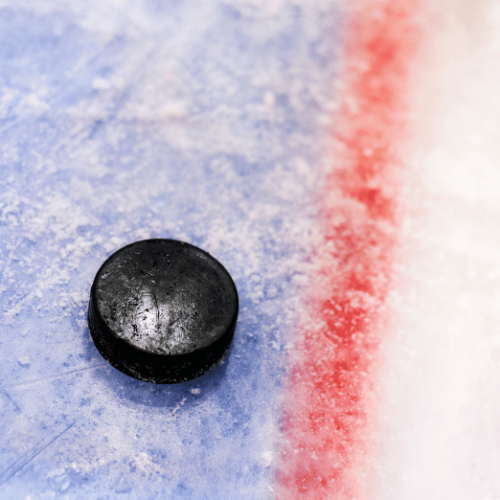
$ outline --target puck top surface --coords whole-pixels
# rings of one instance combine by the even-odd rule
[[[219,262],[203,250],[186,243],[165,239],[138,241],[117,251],[103,264],[96,276],[93,287],[94,305],[99,315],[114,335],[138,349],[153,354],[171,356],[189,354],[208,347],[234,328],[238,309],[238,299],[235,285],[228,272]]]

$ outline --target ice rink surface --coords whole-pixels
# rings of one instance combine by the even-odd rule
[[[306,277],[307,251],[314,236],[315,207],[311,199],[318,179],[318,142],[335,68],[336,27],[340,20],[335,6],[318,2],[306,8],[294,3],[141,2],[6,3],[0,11],[1,103],[1,343],[2,418],[0,496],[5,499],[44,498],[99,499],[110,498],[267,499],[276,424],[276,402],[293,325],[299,308],[297,293]],[[240,293],[240,316],[233,348],[224,364],[203,378],[175,386],[157,386],[136,381],[111,368],[93,347],[86,323],[88,293],[95,273],[106,257],[124,244],[149,237],[170,237],[190,242],[212,253],[231,272]]]
[[[317,255],[323,244],[324,207],[319,201],[335,153],[330,144],[341,102],[353,104],[341,83],[347,62],[362,68],[363,61],[346,61],[344,39],[357,2],[317,0],[93,1],[0,1],[0,499],[260,500],[277,498],[281,452],[287,438],[282,409],[289,387],[288,371],[300,348],[300,333],[311,319],[306,293],[318,272]],[[422,0],[411,15],[419,34],[418,50],[408,64],[408,104],[400,190],[398,244],[394,250],[394,275],[384,308],[387,312],[371,378],[369,445],[354,479],[360,500],[415,499],[500,500],[500,146],[500,1]],[[130,379],[107,364],[92,343],[86,322],[88,295],[93,278],[105,258],[128,242],[153,237],[177,238],[199,246],[214,255],[234,277],[240,295],[240,314],[233,345],[225,361],[205,376],[179,385],[154,385]],[[302,497],[326,500],[349,498],[345,488],[319,482]],[[318,464],[327,474],[330,463]]]
[[[402,225],[401,252],[398,264],[400,280],[392,292],[393,325],[381,350],[384,354],[381,384],[383,394],[379,410],[381,426],[379,448],[372,458],[379,474],[374,474],[372,498],[439,499],[445,498],[495,500],[500,499],[500,338],[499,334],[500,246],[500,150],[497,139],[500,131],[500,100],[495,89],[500,85],[500,3],[492,1],[470,2],[443,1],[427,4],[420,60],[413,84],[414,108],[413,125],[408,157],[408,176],[403,192],[406,214]]]

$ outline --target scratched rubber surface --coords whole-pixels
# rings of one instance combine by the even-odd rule
[[[327,125],[341,19],[333,2],[191,2],[172,0],[164,2],[0,2],[0,327],[1,331],[0,492],[1,499],[266,499],[271,493],[270,467],[279,419],[277,407],[291,336],[300,308],[298,293],[305,284],[308,256],[316,235],[314,197],[320,177],[319,151]],[[94,275],[107,256],[126,243],[150,237],[166,237],[186,240],[212,253],[231,272],[240,293],[240,315],[233,346],[225,362],[203,378],[174,386],[151,385],[134,380],[109,367],[92,344],[86,323],[88,294]]]

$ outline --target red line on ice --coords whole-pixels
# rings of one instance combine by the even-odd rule
[[[339,108],[332,140],[332,165],[327,173],[324,190],[319,201],[323,216],[323,244],[317,250],[319,271],[306,299],[311,326],[303,331],[285,396],[283,442],[277,465],[275,489],[280,500],[362,498],[366,496],[365,462],[374,421],[370,417],[370,385],[374,379],[374,369],[385,316],[385,303],[391,282],[392,260],[398,234],[398,192],[402,162],[398,152],[406,122],[407,84],[410,62],[418,40],[415,18],[418,0],[365,0],[351,3],[345,35],[344,71],[340,79]]]

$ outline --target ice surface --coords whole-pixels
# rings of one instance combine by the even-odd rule
[[[330,153],[325,147],[337,108],[335,78],[343,63],[337,56],[342,25],[341,3],[325,0],[146,1],[0,1],[0,382],[0,498],[9,500],[68,499],[257,500],[272,497],[272,469],[282,422],[278,412],[285,365],[295,346],[294,327],[308,320],[299,297],[314,269],[312,261],[320,236],[315,200]],[[499,204],[500,1],[425,0],[420,18],[425,46],[414,64],[412,132],[408,155],[398,273],[389,304],[395,318],[381,347],[380,377],[371,380],[379,406],[377,426],[370,430],[376,446],[370,451],[371,470],[361,479],[370,499],[500,499],[500,334],[498,325],[500,276]],[[172,387],[140,383],[114,370],[100,356],[91,342],[86,324],[88,290],[103,259],[128,242],[152,237],[169,237],[188,241],[210,252],[228,268],[240,292],[240,315],[233,346],[224,364],[200,379]]]
[[[277,427],[277,399],[293,328],[301,309],[297,292],[305,285],[310,264],[307,257],[317,237],[314,198],[321,175],[320,153],[328,125],[339,16],[334,2],[320,1],[149,1],[40,2],[0,2],[0,251],[1,365],[0,497],[7,500],[52,498],[83,499],[265,499],[270,493],[269,473]],[[176,387],[143,384],[117,372],[102,359],[91,342],[86,324],[88,292],[96,271],[107,256],[126,243],[150,237],[171,237],[194,243],[221,260],[235,279],[240,295],[240,317],[231,353],[224,364],[211,374]]]
[[[380,431],[377,450],[373,458],[374,473],[372,498],[495,500],[500,498],[500,338],[499,334],[500,246],[500,171],[499,167],[500,101],[497,89],[500,85],[499,56],[500,2],[429,2],[424,24],[424,44],[414,87],[415,103],[414,125],[405,195],[407,205],[402,234],[403,245],[399,265],[400,282],[393,292],[392,305],[395,317],[391,335],[383,347],[384,359],[381,382]]]

